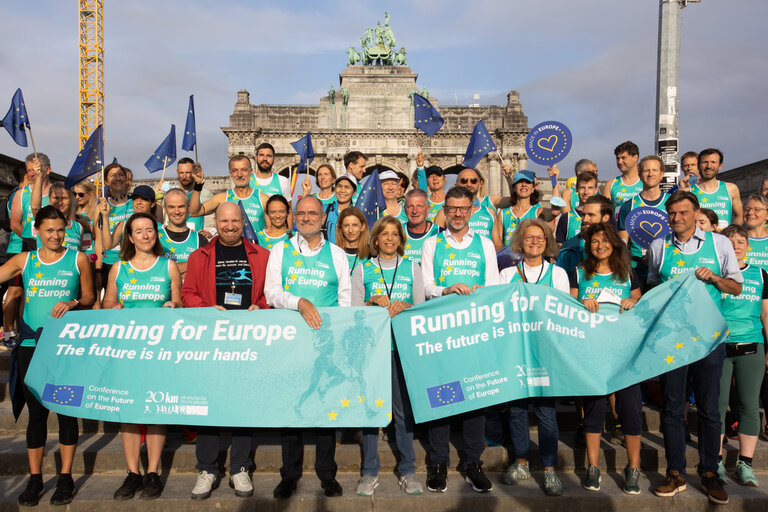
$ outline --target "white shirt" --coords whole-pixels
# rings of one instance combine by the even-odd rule
[[[529,283],[537,283],[540,277],[544,275],[547,271],[548,267],[552,267],[552,278],[553,288],[557,289],[566,293],[570,293],[570,284],[568,276],[564,269],[544,261],[542,266],[529,267],[525,262],[521,262],[525,277]],[[512,266],[502,270],[500,274],[500,280],[502,284],[510,283],[513,278],[518,272],[517,266]]]
[[[437,234],[425,240],[423,244],[421,256],[421,263],[423,282],[427,300],[441,296],[446,287],[436,285],[434,277],[434,258]],[[492,241],[480,235],[485,263],[485,285],[489,286],[500,283],[495,246]],[[455,237],[449,229],[442,232],[448,244],[457,249],[464,249],[468,247],[476,235],[471,228],[464,235],[460,243]]]
[[[279,309],[292,309],[297,310],[300,297],[284,290],[282,278],[282,266],[284,251],[284,244],[280,243],[271,249],[270,255],[266,271],[264,291],[267,302],[271,307]],[[335,244],[330,244],[332,258],[338,281],[338,306],[351,306],[351,284],[349,266],[345,252]],[[307,241],[299,234],[287,240],[295,249],[305,255],[316,256],[327,242],[324,238],[314,250],[309,249]]]

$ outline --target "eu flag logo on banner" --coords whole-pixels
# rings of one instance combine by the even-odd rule
[[[30,128],[30,125],[21,89],[19,87],[13,96],[11,105],[7,113],[2,119],[0,123],[3,126],[18,145],[26,147],[27,143],[25,128]]]
[[[460,381],[455,381],[444,384],[426,388],[431,408],[436,408],[455,403],[463,402],[465,399]]]
[[[171,124],[171,129],[169,134],[155,151],[144,164],[150,173],[161,170],[174,162],[176,158],[176,150],[175,125]]]
[[[469,168],[475,168],[482,158],[492,151],[496,151],[497,149],[483,121],[481,119],[475,126],[464,158],[463,165]]]
[[[253,227],[241,200],[238,200],[238,204],[240,208],[243,218],[243,237],[248,241],[257,245],[259,245],[257,234]]]
[[[433,105],[425,98],[419,94],[413,93],[414,109],[414,127],[423,131],[427,136],[431,137],[435,135],[444,124],[444,120]]]
[[[68,385],[57,385],[50,383],[46,383],[41,397],[42,401],[66,406],[79,407],[80,408],[84,392],[84,386]]]
[[[189,100],[189,105],[182,144],[182,149],[186,151],[191,151],[194,149],[196,142],[196,128],[193,95],[190,95]]]
[[[368,177],[366,182],[361,191],[355,205],[359,209],[363,212],[369,227],[371,227],[378,217],[380,211],[386,209],[386,203],[383,194],[379,177],[378,169],[375,169],[372,174]]]
[[[79,182],[88,177],[101,171],[103,163],[103,146],[102,125],[99,125],[90,136],[79,153],[65,181],[65,188],[70,189]]]

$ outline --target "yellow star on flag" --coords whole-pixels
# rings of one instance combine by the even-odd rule
[[[679,342],[674,346],[675,349],[679,349],[684,347],[684,344]]]
[[[350,401],[346,398],[345,398],[341,400],[342,407],[349,407],[349,403]]]
[[[339,414],[332,410],[330,413],[327,413],[329,417],[329,421],[336,421],[336,419],[337,415]]]
[[[383,404],[384,402],[380,397],[376,400],[375,401],[376,407],[379,408],[383,407]]]
[[[674,362],[674,356],[668,355],[664,360],[666,361],[668,365]]]

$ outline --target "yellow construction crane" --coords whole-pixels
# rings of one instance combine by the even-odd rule
[[[81,149],[90,135],[101,124],[103,128],[104,111],[103,72],[103,0],[79,0],[79,83],[80,123],[79,140]]]

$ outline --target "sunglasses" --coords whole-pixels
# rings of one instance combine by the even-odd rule
[[[477,184],[478,182],[478,178],[462,178],[462,179],[458,181],[462,184],[468,184],[466,183]]]
[[[80,192],[75,192],[74,195],[81,198],[86,196],[87,194],[88,193]]]

